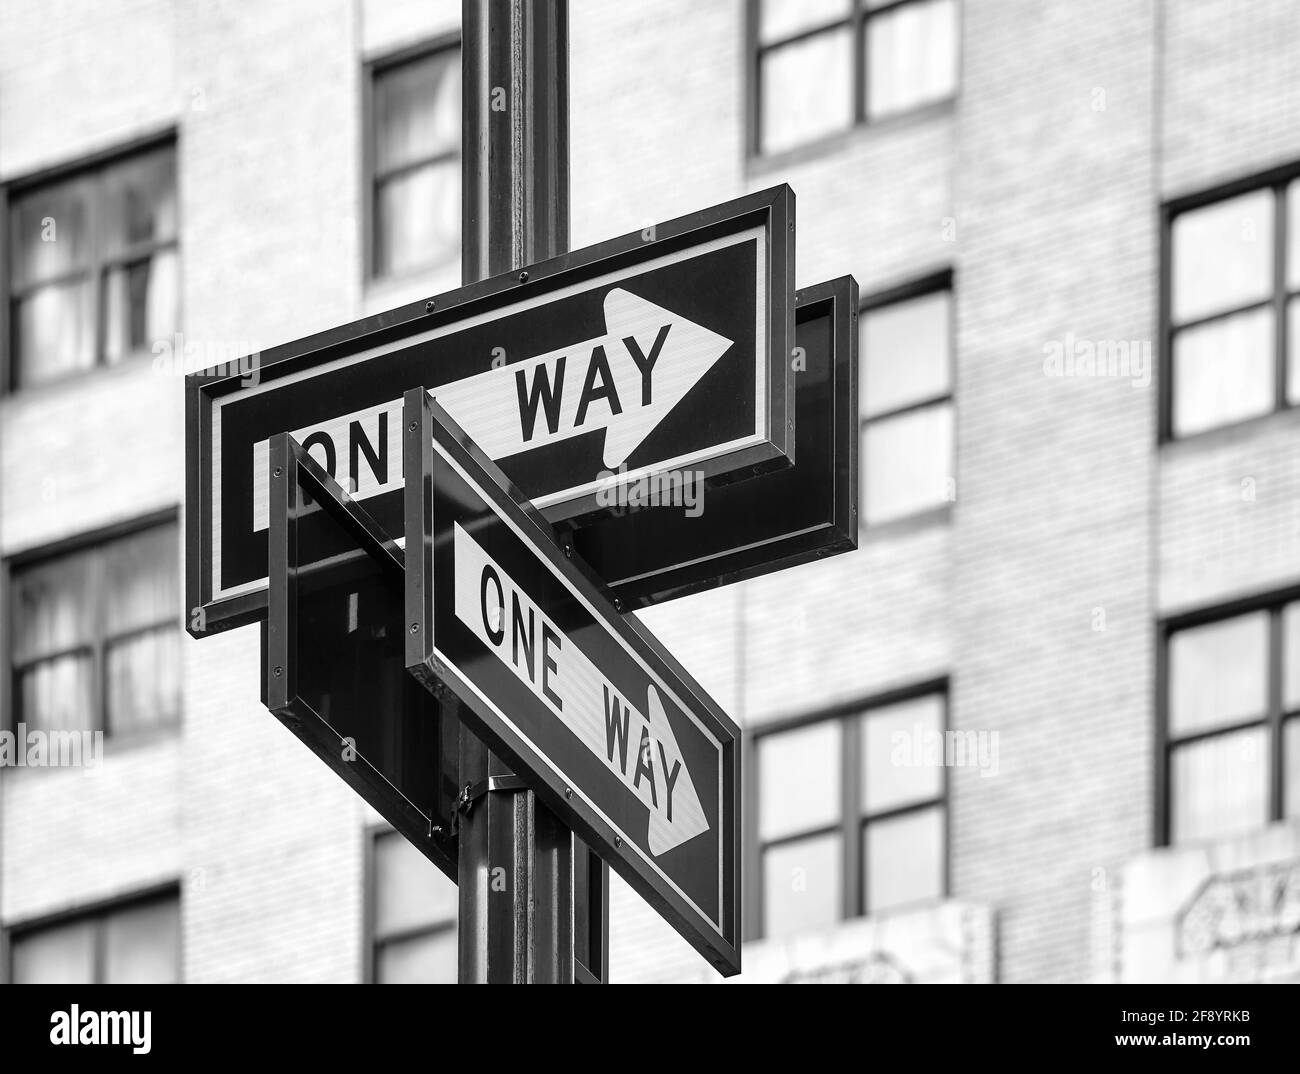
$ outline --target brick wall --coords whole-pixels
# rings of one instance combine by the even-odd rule
[[[964,4],[960,99],[758,165],[744,160],[744,4],[665,0],[652,6],[572,0],[572,240],[576,247],[784,180],[798,192],[798,284],[854,272],[865,296],[943,268],[954,269],[957,333],[957,500],[948,516],[864,534],[857,553],[647,612],[643,618],[726,708],[748,727],[948,674],[954,728],[999,732],[999,776],[955,769],[950,786],[951,895],[997,914],[999,980],[1083,980],[1107,957],[1088,936],[1113,875],[1152,841],[1153,625],[1158,615],[1297,580],[1300,484],[1294,413],[1156,451],[1156,388],[1119,379],[1046,377],[1044,345],[1064,339],[1149,341],[1156,351],[1159,201],[1300,158],[1300,91],[1293,78],[1300,14],[1290,0],[1165,2],[986,0]],[[378,287],[362,284],[361,62],[454,27],[459,4],[393,0],[287,0],[275,4],[10,1],[0,45],[0,183],[168,128],[177,129],[182,210],[183,332],[197,343],[269,345],[456,285],[455,268]],[[362,833],[374,816],[259,706],[255,631],[184,643],[185,720],[181,732],[113,752],[98,773],[0,772],[0,919],[8,924],[173,879],[183,883],[186,975],[191,980],[357,980],[362,962]],[[0,557],[181,502],[180,381],[153,375],[146,363],[0,398]],[[615,980],[696,976],[698,958],[625,887],[614,881],[611,958]]]

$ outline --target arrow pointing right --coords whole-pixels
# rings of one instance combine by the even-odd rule
[[[601,336],[472,376],[429,391],[481,448],[495,460],[601,428],[606,430],[603,458],[606,467],[616,470],[731,346],[733,341],[621,288],[613,288],[604,299],[607,332]]]

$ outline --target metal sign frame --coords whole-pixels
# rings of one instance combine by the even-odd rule
[[[456,696],[462,720],[525,779],[538,796],[725,976],[740,972],[741,731],[661,644],[634,618],[620,615],[613,595],[582,562],[565,554],[546,520],[511,487],[506,477],[419,387],[406,393],[403,425],[408,535],[406,561],[408,670],[439,697]],[[683,893],[676,880],[639,845],[639,841],[608,818],[614,811],[596,800],[597,792],[573,779],[563,757],[549,757],[520,728],[518,718],[504,711],[441,650],[436,628],[439,602],[453,601],[454,594],[435,591],[435,535],[440,524],[434,517],[434,457],[439,456],[496,522],[510,530],[533,558],[548,584],[566,593],[610,643],[695,724],[717,755],[717,921],[711,919]]]
[[[629,610],[640,608],[855,550],[858,546],[859,444],[858,333],[858,286],[850,275],[798,290],[796,294],[796,352],[810,367],[796,374],[796,459],[795,466],[705,493],[701,518],[685,518],[678,508],[660,508],[597,519],[575,529],[556,528]],[[654,535],[644,553],[668,564],[659,569],[648,569],[644,558],[638,558],[639,528]],[[825,381],[812,389],[808,382],[812,363],[825,361]],[[822,353],[820,337],[824,336],[829,351]]]
[[[782,185],[529,266],[526,271],[496,276],[423,302],[416,302],[274,348],[257,356],[256,362],[242,360],[226,371],[190,374],[186,379],[186,585],[187,629],[196,637],[257,621],[267,610],[266,578],[224,595],[214,587],[214,549],[218,548],[220,524],[214,493],[214,410],[238,393],[291,377],[310,377],[342,363],[365,360],[362,354],[396,352],[433,333],[453,331],[457,324],[504,315],[510,308],[684,251],[710,239],[760,227],[765,230],[768,316],[761,344],[766,350],[767,393],[764,429],[757,442],[702,465],[708,484],[717,486],[791,465],[794,442],[794,371],[788,358],[794,346],[793,262],[794,197],[788,186]],[[593,493],[546,511],[551,520],[577,518],[604,510]],[[394,385],[395,399],[411,385]],[[254,375],[258,385],[246,383]]]
[[[297,660],[299,571],[297,530],[304,510],[322,510],[357,540],[356,556],[366,556],[393,580],[399,600],[404,600],[405,556],[399,548],[296,441],[283,432],[272,438],[270,461],[272,501],[270,538],[271,580],[263,651],[267,708],[300,740],[452,880],[457,881],[457,849],[451,801],[446,815],[430,815],[408,798],[353,743],[349,744],[300,693]],[[443,742],[443,764],[451,763],[453,787],[458,781],[455,771],[458,724],[453,718],[454,708],[444,704],[438,718],[457,725],[448,732],[444,722],[437,731]],[[303,491],[314,501],[308,509]]]

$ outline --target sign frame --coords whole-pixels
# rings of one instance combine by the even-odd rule
[[[618,529],[630,524],[627,519],[606,518],[572,529],[556,526],[562,541],[570,542],[628,609],[635,610],[858,549],[858,517],[860,432],[858,365],[858,286],[853,276],[844,276],[796,291],[796,351],[803,350],[798,328],[826,317],[829,323],[828,397],[814,408],[804,387],[796,387],[796,434],[800,442],[795,466],[707,492],[703,497],[704,515],[688,525],[706,527],[719,515],[740,521],[739,536],[723,550],[702,554],[698,545],[688,545],[687,524],[680,518],[669,519],[668,528],[644,514],[660,541],[680,536],[684,555],[658,570],[637,571]],[[796,492],[807,492],[811,482],[827,510],[809,514],[803,505],[790,508]],[[806,441],[827,431],[828,459],[807,452]],[[772,503],[781,503],[779,526],[755,521],[771,511]]]
[[[525,271],[499,275],[423,301],[418,301],[267,350],[224,369],[186,376],[186,627],[195,638],[257,621],[267,614],[266,579],[250,591],[214,597],[212,580],[216,529],[212,474],[214,403],[241,390],[252,370],[259,384],[303,373],[377,347],[399,348],[413,337],[478,317],[488,317],[513,305],[694,247],[711,235],[734,234],[748,227],[763,227],[767,240],[768,317],[761,344],[766,348],[767,401],[763,441],[721,457],[713,473],[705,469],[707,483],[719,486],[793,464],[795,374],[789,357],[794,345],[794,193],[783,184],[529,266]],[[575,518],[603,510],[593,493],[547,513],[549,518]]]
[[[310,454],[285,432],[272,437],[269,463],[272,499],[270,518],[271,585],[265,629],[263,679],[266,691],[264,704],[283,725],[455,883],[458,877],[458,853],[452,800],[447,816],[426,814],[352,745],[353,759],[344,760],[346,743],[337,730],[300,694],[297,660],[298,596],[297,528],[303,508],[302,489],[309,493],[316,509],[326,512],[356,539],[359,553],[368,557],[392,578],[404,604],[405,557],[402,549],[329,476]],[[450,763],[453,784],[458,783],[456,744],[459,732],[456,707],[443,703],[438,714],[444,779]]]
[[[419,476],[406,482],[406,526],[408,535],[406,558],[407,670],[440,699],[457,698],[462,721],[525,780],[548,808],[609,864],[724,976],[740,973],[741,887],[742,733],[690,675],[635,617],[624,617],[616,598],[581,560],[564,555],[553,529],[508,479],[421,387],[406,392],[403,423],[406,474]],[[719,764],[717,829],[718,921],[714,922],[683,895],[671,877],[602,812],[583,787],[561,770],[562,760],[546,757],[496,704],[482,695],[462,671],[441,657],[436,632],[436,602],[452,600],[453,594],[435,593],[434,459],[439,453],[462,474],[493,515],[516,533],[542,567],[591,612],[591,618],[653,680],[666,687],[716,745]]]

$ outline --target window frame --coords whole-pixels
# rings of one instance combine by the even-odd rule
[[[869,118],[866,49],[868,22],[927,0],[889,0],[870,8],[867,0],[846,0],[849,10],[845,16],[806,27],[766,44],[761,41],[762,0],[747,0],[745,40],[746,58],[746,157],[753,163],[777,160],[829,141],[835,140],[864,127],[875,127],[903,118],[947,107],[961,94],[961,0],[955,0],[958,22],[955,89],[951,95],[932,99],[874,120]],[[762,144],[763,121],[762,78],[763,61],[767,55],[783,47],[848,27],[852,39],[853,87],[852,122],[842,130],[833,131],[774,151],[765,151]]]
[[[868,472],[865,438],[868,427],[913,412],[948,403],[952,411],[953,437],[950,478],[956,480],[956,419],[957,335],[955,309],[956,294],[953,269],[947,268],[912,279],[899,285],[869,295],[861,301],[854,330],[859,333],[858,362],[858,383],[865,391],[867,352],[859,343],[865,317],[883,308],[945,291],[949,294],[948,347],[948,387],[946,392],[933,395],[869,416],[861,407],[858,418],[857,438],[859,455],[858,524],[860,534],[871,534],[901,526],[909,526],[949,517],[955,499],[874,523],[869,522],[866,496]]]
[[[401,839],[406,838],[387,822],[367,826],[363,832],[364,893],[362,915],[362,983],[378,985],[377,974],[378,956],[381,946],[440,935],[457,930],[458,918],[454,916],[447,920],[430,925],[418,926],[388,935],[381,935],[377,927],[378,889],[377,843],[382,838],[389,837]],[[438,868],[430,862],[432,868]]]
[[[118,365],[129,365],[151,355],[148,349],[128,354],[111,366],[105,359],[105,326],[103,322],[105,278],[108,271],[169,250],[177,251],[178,274],[183,272],[180,256],[184,223],[180,176],[180,140],[176,128],[169,128],[22,176],[0,185],[0,309],[0,398],[64,384]],[[87,267],[26,286],[21,293],[14,291],[10,220],[14,201],[42,188],[83,177],[93,177],[138,157],[170,148],[176,163],[176,233],[172,239],[135,244],[127,250],[106,258],[96,235]],[[84,274],[90,278],[93,364],[33,384],[19,385],[14,304],[31,291],[74,279]],[[91,210],[90,229],[95,232],[101,210],[98,192]],[[183,316],[183,288],[178,291],[175,331],[179,331]]]
[[[862,833],[869,824],[939,807],[943,815],[942,898],[951,897],[950,773],[947,765],[941,766],[941,789],[938,797],[922,799],[872,813],[865,812],[862,801],[860,720],[875,710],[938,694],[942,701],[943,715],[941,733],[951,729],[951,694],[948,676],[918,682],[836,705],[769,722],[745,731],[744,812],[744,876],[743,937],[746,942],[764,939],[763,859],[767,849],[813,837],[838,833],[842,842],[838,924],[868,915],[862,858]],[[809,727],[828,721],[840,721],[842,729],[840,815],[837,822],[763,841],[759,831],[760,782],[758,753],[762,740],[776,734]]]
[[[0,729],[15,730],[18,723],[23,722],[19,697],[19,669],[14,658],[13,646],[16,635],[16,589],[14,574],[64,556],[90,552],[153,529],[171,526],[176,530],[178,582],[181,567],[179,545],[181,539],[178,509],[173,506],[87,533],[80,534],[18,553],[0,562],[0,640],[3,644],[0,662],[0,697],[7,698]],[[102,732],[106,742],[131,742],[147,740],[156,735],[173,733],[181,726],[184,710],[183,682],[175,720],[161,725],[115,733],[107,724],[108,682],[104,672],[105,654],[109,644],[167,626],[162,622],[108,638],[102,626],[102,588],[95,593],[95,637],[92,643],[92,689],[96,709],[91,733]],[[179,607],[173,624],[180,633],[184,633],[184,620]],[[25,668],[57,657],[55,652],[28,662]]]
[[[375,81],[385,73],[407,64],[434,57],[441,53],[462,48],[461,30],[457,29],[362,60],[361,120],[362,142],[361,159],[363,210],[360,214],[362,230],[361,238],[363,281],[366,285],[378,285],[408,279],[459,262],[460,252],[444,260],[436,260],[401,273],[378,273],[378,196],[380,183],[395,176],[423,167],[460,159],[463,152],[463,115],[461,120],[462,136],[455,150],[422,158],[381,174],[378,165],[378,126],[376,114]]]
[[[14,981],[13,953],[15,942],[33,934],[81,921],[89,922],[95,926],[95,940],[92,967],[96,986],[103,984],[105,950],[104,925],[107,919],[118,913],[133,910],[152,903],[175,901],[180,922],[176,955],[177,981],[185,984],[185,950],[183,889],[179,880],[169,880],[133,891],[126,895],[106,898],[21,920],[0,930],[0,983],[8,984]]]
[[[1288,346],[1289,340],[1287,306],[1292,297],[1300,302],[1300,288],[1288,290],[1287,277],[1288,216],[1287,187],[1300,178],[1300,160],[1289,164],[1165,201],[1160,208],[1159,347],[1158,444],[1186,442],[1267,418],[1276,413],[1300,408],[1287,400]],[[1273,259],[1271,291],[1267,298],[1234,306],[1175,325],[1173,317],[1174,224],[1178,216],[1260,190],[1270,190],[1273,210]],[[1221,321],[1234,315],[1267,308],[1273,312],[1273,403],[1268,410],[1181,436],[1174,434],[1174,337],[1180,331]]]
[[[1157,847],[1171,847],[1172,812],[1170,762],[1176,747],[1256,727],[1266,729],[1269,754],[1267,767],[1269,782],[1265,826],[1284,820],[1285,780],[1284,730],[1289,720],[1300,720],[1300,708],[1286,709],[1284,694],[1286,652],[1283,643],[1283,613],[1286,606],[1300,600],[1300,584],[1167,617],[1156,624],[1156,705],[1154,767],[1154,842]],[[1170,643],[1173,636],[1183,630],[1213,624],[1263,610],[1268,616],[1267,658],[1266,711],[1260,717],[1236,721],[1174,737],[1170,730]]]

